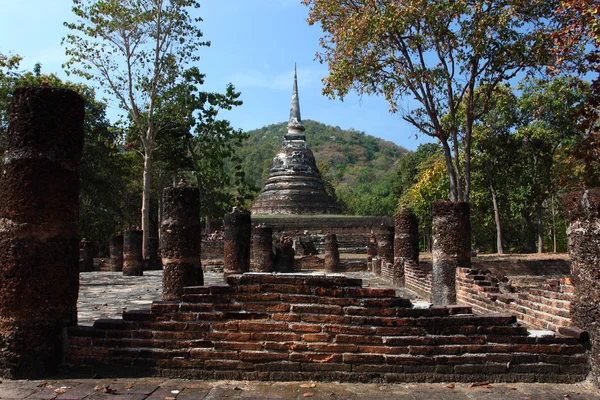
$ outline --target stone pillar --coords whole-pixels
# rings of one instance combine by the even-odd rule
[[[175,187],[165,188],[163,194],[163,217],[161,225],[161,241],[160,246],[163,266],[163,300],[169,300],[173,301],[180,300],[183,294],[183,288],[187,286],[203,286],[203,273],[200,259],[201,249],[200,199],[199,190],[196,188],[179,186]]]
[[[161,261],[158,254],[159,246],[159,242],[158,238],[154,237],[149,237],[147,243],[145,256],[143,264],[143,271],[154,270],[161,270],[162,268]]]
[[[568,221],[567,233],[568,237],[568,248],[571,261],[571,279],[575,290],[573,299],[571,303],[570,314],[573,325],[588,332],[590,337],[591,349],[590,355],[592,376],[596,385],[600,384],[600,310],[598,306],[600,300],[600,188],[596,188],[586,191],[577,191],[564,196],[563,201]]]
[[[123,269],[123,235],[119,234],[111,237],[109,241],[110,265],[110,270],[113,272],[121,272]]]
[[[255,227],[253,231],[253,260],[254,270],[258,272],[273,272],[274,268],[274,262],[272,228],[260,225]]]
[[[242,274],[249,271],[251,230],[251,220],[250,213],[246,211],[239,211],[235,209],[230,213],[226,213],[224,220],[224,271],[225,275],[236,274]]]
[[[143,232],[140,230],[126,230],[123,235],[123,267],[122,271],[124,276],[143,276],[143,271],[142,242]]]
[[[284,231],[280,239],[276,244],[275,267],[275,272],[286,273],[290,273],[294,271],[295,252],[293,248],[293,241],[291,237],[287,236]]]
[[[340,256],[338,246],[337,236],[335,234],[327,233],[325,239],[325,267],[326,271],[332,273],[336,272],[339,268],[340,260]]]
[[[418,223],[417,217],[411,210],[403,208],[395,217],[394,257],[393,276],[393,284],[396,286],[404,286],[405,280],[405,266],[411,266],[416,267],[419,262],[419,246]]]
[[[378,233],[377,238],[377,258],[378,259],[374,260],[373,269],[376,274],[381,275],[381,271],[383,268],[387,268],[387,264],[392,264],[394,256],[393,248],[394,240],[394,228],[386,226],[381,226]]]
[[[56,373],[63,357],[63,328],[77,323],[77,301],[79,285],[78,245],[79,241],[77,223],[79,216],[79,175],[83,141],[84,100],[72,90],[49,88],[30,88],[17,88],[13,95],[9,125],[5,140],[6,147],[2,174],[0,174],[0,349],[0,376],[10,379],[36,379]]]
[[[79,272],[91,272],[93,269],[93,243],[86,240],[87,239],[81,239],[79,246]]]
[[[377,242],[376,237],[373,231],[371,229],[369,242],[367,246],[367,270],[369,271],[373,271],[373,258],[377,256]]]
[[[432,255],[433,259],[432,280],[432,292],[431,297],[433,305],[449,305],[456,304],[456,269],[460,267],[471,268],[471,232],[469,203],[460,202],[439,201],[432,204],[432,234],[433,238]]]

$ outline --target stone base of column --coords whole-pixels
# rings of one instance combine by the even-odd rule
[[[123,266],[123,235],[116,235],[111,237],[109,242],[110,262],[110,272],[122,272]]]
[[[324,259],[325,269],[327,272],[334,273],[338,270],[340,262],[340,256],[338,247],[337,236],[334,234],[327,234],[325,240],[325,257]]]
[[[289,240],[286,238],[278,243],[275,247],[276,251],[275,256],[275,271],[282,273],[289,273],[294,272],[295,252],[293,248],[293,242],[290,237]]]
[[[235,210],[225,215],[224,222],[224,276],[235,274],[242,274],[249,271],[250,267],[250,253],[251,231],[251,217],[249,212]]]

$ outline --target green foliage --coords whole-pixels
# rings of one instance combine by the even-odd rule
[[[393,215],[397,198],[392,190],[394,185],[397,160],[408,151],[396,145],[355,130],[344,130],[313,121],[303,121],[306,131],[307,144],[318,161],[318,166],[326,184],[333,188],[337,199],[346,215]],[[272,158],[280,148],[287,129],[286,122],[247,132],[249,137],[238,153],[249,182],[256,187],[263,187],[272,164]]]

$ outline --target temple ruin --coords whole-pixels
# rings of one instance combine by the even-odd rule
[[[295,71],[288,131],[284,138],[281,150],[274,158],[271,170],[263,190],[252,207],[252,214],[258,215],[285,214],[301,215],[330,214],[340,214],[340,210],[334,199],[327,193],[313,154],[306,144],[305,128],[302,124],[298,92],[297,75]]]
[[[600,373],[598,318],[600,189],[573,193],[564,198],[569,221],[569,249],[572,262],[548,263],[539,278],[507,279],[517,269],[536,269],[525,262],[472,262],[468,250],[468,204],[446,202],[434,204],[434,253],[430,261],[418,256],[417,222],[410,210],[403,210],[394,220],[334,217],[325,224],[332,229],[323,233],[328,254],[327,269],[306,274],[295,269],[289,234],[278,233],[297,224],[323,226],[323,219],[297,218],[284,225],[255,227],[255,245],[259,247],[251,258],[252,216],[236,209],[226,217],[225,253],[226,274],[219,273],[219,284],[204,278],[199,263],[198,189],[179,187],[166,190],[161,242],[165,301],[154,301],[148,309],[125,309],[120,316],[94,319],[91,326],[77,323],[79,239],[77,235],[79,172],[83,135],[83,100],[72,91],[48,88],[25,88],[15,92],[0,187],[0,374],[6,378],[30,379],[50,376],[60,370],[65,374],[139,375],[203,379],[306,380],[354,382],[579,382],[591,375],[597,384]],[[140,231],[129,230],[111,240],[111,266],[114,276],[135,282],[144,278]],[[346,266],[337,257],[352,240],[340,236],[362,226],[362,232],[353,236],[378,264],[368,276],[386,286],[368,286],[363,279],[344,275]],[[407,290],[419,295],[422,300],[408,299]],[[358,272],[366,276],[366,263]],[[547,279],[554,270],[557,278]]]

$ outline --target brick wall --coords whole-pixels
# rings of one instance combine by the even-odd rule
[[[507,312],[516,316],[519,322],[530,328],[557,331],[562,327],[571,327],[570,308],[574,289],[568,278],[551,279],[535,278],[527,278],[519,285],[518,279],[513,291],[501,291],[499,280],[496,275],[488,270],[468,269],[462,268],[457,271],[456,287],[458,304],[470,305],[475,313]],[[426,300],[430,301],[431,285],[431,264],[427,262],[422,262],[415,266],[410,266],[405,269],[406,288],[414,292]]]
[[[505,290],[501,291],[500,282],[488,271],[481,271],[463,268],[457,271],[457,296],[459,303],[470,305],[475,312],[507,312],[516,316],[520,322],[529,327],[557,331],[561,327],[571,326],[570,315],[570,307],[574,289],[569,280],[564,278],[560,279],[546,279],[536,287],[522,287],[512,291]]]
[[[432,277],[432,266],[430,262],[419,262],[418,264],[410,265],[405,265],[405,287],[414,292],[425,300],[430,301],[431,297]]]
[[[572,382],[584,380],[589,368],[584,347],[574,338],[563,336],[537,338],[528,336],[526,329],[517,325],[515,317],[507,314],[473,315],[469,306],[434,307],[426,309],[413,308],[408,300],[396,297],[394,289],[362,288],[360,280],[341,277],[294,275],[247,274],[229,277],[227,286],[186,288],[183,302],[155,302],[150,310],[124,312],[122,320],[97,320],[93,327],[68,328],[67,368],[79,371],[86,369],[110,375],[127,371],[163,376],[204,379],[329,380],[361,382],[506,381]]]

